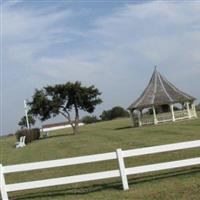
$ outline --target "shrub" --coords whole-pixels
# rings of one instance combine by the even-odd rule
[[[123,108],[119,106],[115,106],[117,107],[114,107],[110,110],[103,111],[100,117],[102,120],[111,120],[117,118],[125,117],[129,117],[129,112],[127,111]]]
[[[106,121],[107,120],[111,120],[112,119],[111,115],[112,117],[111,112],[111,110],[104,110],[100,116],[101,120]]]
[[[129,112],[127,111],[123,108],[119,106],[115,106],[117,107],[112,108],[111,113],[111,118],[113,119],[121,117],[129,117]]]
[[[196,110],[199,111],[200,111],[200,102],[197,106],[196,104]]]
[[[82,118],[82,122],[85,124],[95,123],[99,121],[100,120],[96,117],[98,116],[91,115],[93,116],[85,116]]]
[[[40,129],[38,128],[34,128],[32,129],[26,129],[18,130],[16,133],[17,140],[19,141],[20,137],[22,136],[26,136],[25,141],[26,144],[30,143],[35,140],[38,140],[40,137]]]

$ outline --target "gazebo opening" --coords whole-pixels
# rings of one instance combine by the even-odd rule
[[[182,91],[177,88],[162,75],[158,72],[156,68],[155,69],[147,87],[146,88],[138,99],[128,107],[132,121],[134,127],[150,124],[155,124],[171,121],[176,122],[174,121],[188,119],[197,118],[197,116],[194,102],[196,98]]]

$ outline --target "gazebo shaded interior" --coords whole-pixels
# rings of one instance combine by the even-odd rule
[[[130,112],[133,126],[140,126],[148,124],[157,124],[162,122],[173,121],[195,118],[197,117],[194,101],[196,100],[194,97],[182,91],[177,88],[162,75],[158,71],[156,67],[151,78],[148,85],[139,98],[128,107],[128,109]]]

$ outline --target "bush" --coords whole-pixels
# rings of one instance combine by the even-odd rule
[[[111,110],[104,110],[100,116],[101,120],[106,121],[107,120],[111,120],[112,119]]]
[[[99,120],[96,116],[92,115],[93,116],[85,116],[82,118],[82,122],[85,124],[89,124],[98,122]]]
[[[115,106],[117,107],[114,107],[110,110],[103,111],[100,117],[102,120],[111,120],[117,118],[125,117],[129,117],[129,112],[127,111],[123,108],[119,106]]]
[[[18,130],[15,135],[16,135],[18,142],[21,136],[26,136],[25,141],[26,144],[30,143],[35,140],[38,140],[40,137],[40,129],[38,128],[35,128],[31,129],[26,129]]]
[[[129,117],[129,112],[127,111],[123,108],[119,106],[112,108],[111,113],[111,118],[113,119],[121,117]]]
[[[199,111],[200,111],[200,102],[197,106],[196,104],[196,110]]]

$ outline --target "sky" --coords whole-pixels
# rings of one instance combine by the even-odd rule
[[[36,88],[40,89],[44,86],[79,80],[85,85],[95,85],[102,93],[103,103],[96,108],[94,114],[99,116],[103,110],[119,105],[126,108],[140,95],[147,85],[156,64],[158,70],[180,89],[196,97],[198,103],[200,99],[200,14],[200,1],[128,1],[112,0],[105,1],[95,0],[69,1],[59,0],[55,1],[51,0],[16,0],[10,1],[1,0],[1,125],[1,134],[7,134],[15,131],[19,128],[17,124],[24,114],[23,99],[30,100]],[[50,120],[56,122],[65,121],[61,116]],[[82,117],[88,113],[81,113]]]

